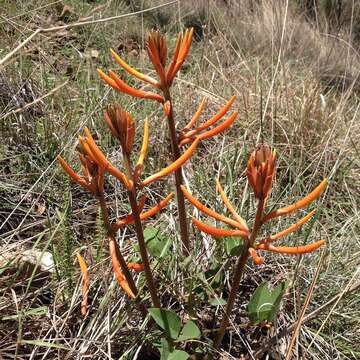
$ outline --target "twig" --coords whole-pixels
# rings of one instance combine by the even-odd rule
[[[53,32],[55,31],[68,29],[81,26],[107,22],[127,17],[134,16],[174,4],[178,2],[178,0],[174,0],[167,3],[159,5],[142,10],[130,13],[118,15],[110,17],[95,20],[83,21],[73,23],[65,25],[52,27],[48,28],[39,28],[36,30],[27,38],[0,60],[0,65],[2,65],[29,42],[37,35],[41,33]]]
[[[0,118],[3,119],[4,119],[11,115],[21,112],[25,111],[25,110],[39,102],[49,96],[50,96],[63,87],[68,83],[68,80],[63,83],[57,86],[51,90],[47,93],[39,97],[30,103],[25,104],[25,105],[14,110],[10,111]]]
[[[320,273],[325,256],[325,250],[323,250],[315,273],[304,303],[302,308],[297,322],[289,345],[287,351],[286,355],[285,360],[289,360],[291,356],[293,347],[297,338],[306,311],[309,305],[318,277]]]
[[[334,297],[324,304],[320,306],[315,310],[311,313],[306,316],[302,319],[301,324],[304,324],[313,319],[320,313],[325,309],[333,304],[338,302],[344,296],[356,291],[356,290],[360,289],[360,280],[345,292],[343,291],[334,296]],[[287,335],[294,330],[298,323],[294,323],[288,327],[284,329],[279,333],[275,335],[267,341],[267,343],[262,346],[255,354],[255,358],[259,358],[262,354],[270,348],[274,346],[278,341],[280,339]]]

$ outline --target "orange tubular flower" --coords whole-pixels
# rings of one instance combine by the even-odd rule
[[[270,213],[263,218],[263,224],[271,219],[288,214],[289,214],[295,211],[304,207],[319,197],[326,187],[328,182],[329,181],[325,178],[313,191],[302,199],[291,205],[286,207],[275,210]]]
[[[262,257],[257,254],[255,249],[251,247],[248,250],[249,253],[253,260],[256,265],[262,265],[264,262],[264,258]]]
[[[153,78],[138,71],[133,68],[120,58],[120,57],[113,49],[109,49],[113,57],[120,66],[124,68],[128,73],[143,81],[148,83],[158,88],[160,87],[160,86],[159,82],[154,79]]]
[[[188,201],[202,212],[205,214],[210,216],[215,219],[223,222],[224,223],[235,227],[246,232],[248,229],[246,225],[241,222],[233,220],[225,216],[218,213],[202,204],[201,202],[190,194],[185,187],[186,186],[181,186],[181,189],[184,195],[188,200]]]
[[[206,100],[204,97],[199,105],[197,110],[189,122],[184,128],[183,131],[185,134],[189,131],[190,131],[200,117],[205,107]]]
[[[118,169],[110,163],[110,162],[101,151],[96,144],[89,130],[86,127],[84,130],[86,136],[84,140],[88,148],[87,149],[88,153],[92,155],[99,166],[110,173],[112,175],[120,180],[125,186],[129,190],[131,190],[133,185],[132,181],[123,173]]]
[[[165,176],[166,176],[175,171],[183,165],[193,154],[196,148],[199,141],[199,139],[195,139],[195,140],[191,145],[180,157],[167,167],[163,169],[157,173],[150,176],[143,181],[141,182],[142,186],[145,186]]]
[[[85,261],[82,256],[78,253],[77,252],[77,257],[81,271],[82,275],[82,293],[81,310],[81,314],[82,316],[86,316],[88,309],[88,297],[90,281],[89,278],[89,274],[86,262]]]
[[[173,193],[170,193],[166,198],[162,200],[155,206],[148,210],[144,212],[140,213],[140,219],[143,220],[153,216],[159,212],[165,207],[166,207],[173,197]],[[127,216],[116,221],[116,223],[112,225],[113,230],[117,230],[127,225],[134,223],[134,218],[131,214]]]
[[[303,254],[312,252],[316,250],[325,243],[325,240],[321,240],[307,245],[302,246],[292,247],[282,246],[276,247],[270,244],[258,244],[255,249],[261,250],[265,250],[273,252],[286,254],[291,255]]]
[[[119,284],[126,293],[130,298],[135,298],[134,294],[131,290],[129,286],[122,273],[120,263],[117,256],[116,251],[115,242],[114,244],[115,239],[111,239],[109,242],[109,250],[112,261],[113,269],[116,278]]]
[[[242,230],[226,229],[220,229],[206,224],[200,221],[195,218],[192,218],[193,223],[197,226],[199,230],[213,236],[218,237],[219,237],[240,236],[246,239],[248,238],[248,234],[247,232]]]
[[[77,174],[75,172],[67,162],[59,155],[58,154],[57,159],[64,171],[69,175],[71,179],[87,189],[91,192],[95,192],[95,186],[87,179],[90,177],[83,178],[81,177]]]
[[[246,230],[247,231],[249,230],[247,225],[244,219],[238,214],[233,206],[227,197],[218,179],[216,179],[216,188],[219,192],[222,199],[226,207],[232,215],[236,221],[242,225],[242,228]]]
[[[275,241],[276,240],[287,235],[296,231],[304,224],[313,217],[313,216],[316,212],[316,208],[296,223],[291,225],[291,226],[274,235],[272,235],[261,241],[260,240],[260,244],[264,244]]]
[[[204,104],[204,99],[201,103],[198,109],[191,120],[185,127],[182,131],[180,138],[180,146],[184,145],[191,142],[195,135],[213,125],[221,119],[229,110],[236,98],[234,95],[224,106],[218,113],[208,120],[196,128],[192,130],[190,129],[195,123],[198,119],[200,115],[203,110]],[[238,114],[236,111],[231,116],[221,124],[212,129],[199,135],[199,139],[203,140],[214,136],[230,127],[235,120]]]
[[[139,273],[139,272],[143,272],[144,270],[144,265],[139,263],[128,263],[127,266],[128,268],[133,270]]]
[[[135,176],[136,180],[138,179],[141,174],[143,169],[143,165],[145,158],[147,154],[149,141],[149,128],[148,119],[146,118],[144,122],[144,129],[142,146],[140,152],[138,160],[135,167]]]
[[[271,190],[273,178],[275,173],[276,155],[275,150],[271,151],[269,147],[265,145],[261,145],[259,148],[252,153],[249,159],[247,167],[247,174],[248,180],[252,188],[257,199],[266,200]]]

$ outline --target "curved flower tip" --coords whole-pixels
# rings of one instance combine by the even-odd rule
[[[247,177],[257,199],[267,199],[271,190],[272,184],[273,179],[275,174],[276,156],[275,150],[271,150],[269,146],[265,145],[260,145],[251,155],[248,161],[247,170]]]
[[[291,255],[296,255],[301,254],[310,253],[316,250],[320,247],[325,244],[325,240],[321,240],[307,245],[301,246],[292,247],[284,246],[280,246],[276,247],[270,244],[258,244],[256,247],[257,250],[265,250],[273,252],[286,254]]]
[[[264,223],[274,218],[292,213],[293,212],[304,207],[313,201],[320,196],[325,189],[328,183],[328,179],[326,177],[313,191],[302,199],[293,204],[286,207],[275,210],[265,216],[263,220]]]

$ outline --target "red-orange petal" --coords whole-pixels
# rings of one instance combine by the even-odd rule
[[[221,221],[226,224],[230,225],[242,230],[246,230],[241,224],[236,221],[216,212],[213,210],[207,207],[192,195],[190,193],[186,188],[186,187],[182,185],[181,188],[182,192],[189,202],[202,212],[207,215],[208,215],[217,220]]]
[[[270,244],[258,244],[256,247],[257,250],[265,250],[273,252],[287,254],[292,255],[303,254],[312,252],[316,250],[325,243],[325,240],[321,240],[307,245],[294,247],[282,246],[278,246],[276,247]]]
[[[141,182],[142,186],[146,186],[152,182],[157,180],[175,171],[183,165],[193,154],[194,153],[198,143],[199,143],[199,139],[197,137],[194,142],[191,145],[180,157],[167,167],[156,173],[150,176],[143,181]]]
[[[206,224],[200,221],[195,218],[192,218],[193,223],[197,226],[199,230],[213,236],[218,237],[239,236],[244,238],[247,239],[248,235],[248,233],[242,230],[226,229],[220,229]]]
[[[295,211],[304,207],[319,197],[326,187],[328,182],[329,181],[325,178],[313,191],[302,199],[291,205],[283,208],[278,209],[266,215],[263,219],[263,224],[271,219],[288,214],[289,214]]]

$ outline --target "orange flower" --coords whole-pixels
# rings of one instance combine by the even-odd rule
[[[144,74],[127,64],[114,50],[110,50],[112,55],[117,63],[127,72],[142,81],[149,84],[158,89],[166,90],[170,87],[177,73],[183,64],[188,54],[191,45],[193,34],[193,29],[187,29],[184,33],[180,33],[178,36],[172,60],[166,69],[167,57],[167,46],[165,38],[159,31],[151,31],[148,36],[146,44],[146,49],[149,57],[160,79],[160,82],[150,76]],[[128,85],[116,75],[113,71],[109,71],[109,76],[105,74],[102,70],[98,69],[99,76],[109,85],[118,91],[126,93],[132,96],[137,97],[154,100],[163,103],[165,102],[164,97],[155,93],[136,89]]]
[[[254,192],[256,198],[266,200],[271,190],[273,178],[274,178],[275,171],[276,155],[275,150],[272,151],[267,145],[260,145],[257,150],[252,153],[248,161],[247,170],[247,174],[248,180]]]
[[[146,211],[140,213],[140,219],[143,220],[153,216],[159,212],[165,207],[166,207],[173,197],[173,193],[170,193],[166,198],[162,200],[155,206]],[[112,225],[113,230],[117,230],[127,225],[135,223],[134,222],[134,218],[132,214],[129,215],[124,217],[117,220],[115,224]]]
[[[88,268],[86,263],[82,256],[78,253],[77,252],[77,257],[81,271],[82,275],[82,293],[81,310],[81,314],[82,316],[86,316],[88,309],[88,299],[89,287],[90,283],[89,276]]]
[[[234,219],[232,219],[218,213],[202,204],[199,200],[192,196],[186,188],[182,185],[181,189],[185,197],[198,209],[205,214],[228,225],[232,226],[236,228],[236,230],[228,229],[218,229],[211,226],[205,224],[198,220],[194,218],[192,220],[195,225],[202,231],[211,235],[218,236],[240,236],[248,240],[250,234],[248,228],[244,219],[236,212],[234,208],[230,203],[227,198],[222,195],[223,201],[225,198],[225,203],[228,209],[231,208],[231,213]]]
[[[197,134],[206,129],[207,129],[216,123],[228,112],[236,98],[234,95],[213,117],[206,121],[195,129],[191,129],[196,122],[200,116],[205,106],[204,98],[198,108],[196,112],[192,118],[182,131],[180,137],[180,146],[187,144],[193,141],[193,140]],[[221,124],[217,126],[210,130],[204,132],[197,136],[202,140],[212,137],[222,132],[231,126],[235,120],[238,114],[237,112],[234,112]]]

